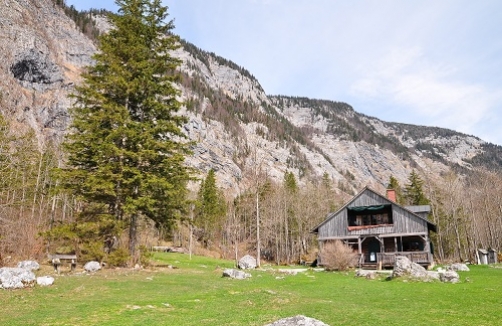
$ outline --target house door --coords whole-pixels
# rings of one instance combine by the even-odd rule
[[[373,238],[370,241],[369,239],[368,248],[368,252],[367,261],[372,263],[376,263],[377,261],[377,253],[381,252],[380,251],[380,243],[377,239]]]

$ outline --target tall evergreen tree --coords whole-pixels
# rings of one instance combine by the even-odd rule
[[[405,195],[408,205],[428,205],[430,202],[425,195],[423,189],[423,181],[414,169],[410,174],[408,178],[408,183],[405,187]]]
[[[298,191],[298,186],[294,173],[289,171],[286,171],[284,174],[284,185],[286,190],[291,194],[296,194]]]
[[[196,220],[196,225],[203,228],[205,233],[205,240],[212,235],[214,235],[214,231],[221,225],[226,213],[226,203],[223,195],[216,184],[215,170],[210,169],[205,179],[202,181],[198,196],[198,205]]]
[[[62,172],[66,185],[95,211],[97,203],[101,205],[103,214],[109,214],[126,223],[129,229],[129,252],[135,260],[138,217],[143,216],[150,218],[159,226],[168,226],[185,205],[186,186],[190,171],[184,164],[184,157],[190,152],[180,128],[187,118],[176,114],[181,105],[176,98],[178,91],[173,84],[178,78],[175,70],[181,62],[170,56],[170,51],[178,48],[178,38],[171,34],[173,21],[166,22],[169,13],[159,0],[115,0],[119,8],[118,14],[109,16],[114,28],[99,38],[99,50],[94,57],[95,64],[83,74],[83,84],[77,88],[76,103],[71,112],[73,120],[72,128],[65,145],[68,156],[68,167]]]

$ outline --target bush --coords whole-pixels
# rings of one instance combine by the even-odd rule
[[[149,251],[147,247],[143,245],[141,245],[139,249],[140,251],[140,264],[144,267],[148,266],[151,264],[151,260],[153,257],[153,252]]]
[[[105,255],[103,248],[102,243],[98,241],[99,242],[92,242],[86,243],[82,245],[79,260],[84,261],[96,261],[101,262]]]
[[[320,253],[321,263],[327,270],[334,270],[343,271],[356,266],[358,258],[358,254],[349,246],[338,240],[332,242],[327,242],[323,247]]]
[[[128,262],[130,258],[130,256],[127,250],[123,248],[118,248],[110,253],[107,258],[107,262],[110,266],[121,267],[126,267]]]

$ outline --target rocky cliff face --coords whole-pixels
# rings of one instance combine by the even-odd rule
[[[42,144],[47,140],[60,138],[69,124],[68,110],[70,103],[68,96],[79,77],[82,67],[91,63],[91,56],[96,49],[92,42],[77,30],[73,21],[66,16],[59,7],[55,6],[51,0],[3,0],[0,13],[0,24],[2,31],[0,35],[0,52],[3,56],[0,60],[0,89],[1,95],[0,106],[2,114],[18,123],[19,127],[28,126],[35,130]]]
[[[183,47],[172,54],[183,61],[180,71],[184,77],[180,87],[185,105],[182,112],[190,118],[184,128],[185,132],[196,144],[193,149],[194,154],[186,160],[203,173],[212,168],[216,171],[219,184],[235,194],[253,183],[252,171],[258,167],[271,179],[281,183],[285,171],[293,171],[302,183],[309,178],[319,179],[326,174],[345,192],[351,193],[368,184],[379,190],[385,186],[391,174],[404,184],[412,169],[417,168],[432,178],[452,169],[468,169],[485,161],[475,159],[484,155],[491,158],[492,165],[499,167],[500,147],[490,147],[478,138],[443,129],[390,123],[360,114],[346,103],[291,97],[267,95],[258,82],[248,71],[225,59],[199,49],[182,41]],[[2,114],[11,119],[19,126],[28,126],[36,131],[41,144],[50,139],[60,139],[69,125],[68,109],[71,103],[69,96],[84,66],[91,64],[91,56],[96,49],[92,42],[77,30],[74,23],[50,0],[2,0],[0,44],[0,101]],[[109,28],[104,20],[100,18],[97,25]]]

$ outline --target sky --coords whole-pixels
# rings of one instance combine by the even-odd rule
[[[392,0],[163,0],[163,4],[169,7],[170,19],[174,19],[175,33],[203,50],[213,52],[243,67],[256,77],[267,94],[297,96],[346,102],[358,112],[387,121],[447,128],[478,137],[502,146],[502,0],[428,0],[416,1]],[[77,9],[102,8],[117,11],[113,0],[66,0],[67,5],[74,5]]]

